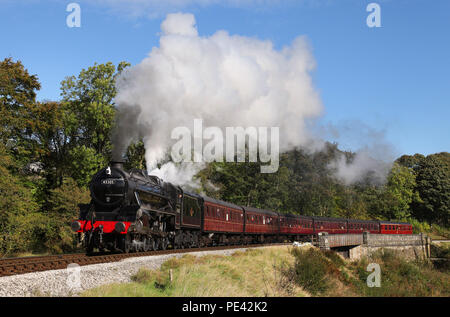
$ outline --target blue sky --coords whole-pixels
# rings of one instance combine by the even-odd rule
[[[397,154],[432,153],[450,150],[450,1],[400,0],[367,1],[359,0],[291,0],[281,1],[269,0],[225,1],[203,0],[169,0],[163,5],[155,0],[106,0],[80,1],[0,0],[0,58],[10,57],[21,60],[32,74],[37,74],[42,86],[37,98],[58,100],[60,83],[66,76],[78,74],[81,69],[96,63],[128,61],[132,64],[138,64],[158,42],[161,22],[168,12],[189,12],[195,14],[199,35],[210,35],[220,29],[236,34],[272,41],[276,48],[281,48],[300,35],[305,35],[310,42],[317,65],[313,78],[326,110],[320,122],[340,127],[351,127],[352,132],[337,139],[344,148],[353,149],[364,144],[366,134],[359,129],[374,129],[396,148]],[[81,5],[81,28],[66,27],[66,5],[75,1]],[[373,1],[381,6],[381,28],[368,28],[366,7]]]

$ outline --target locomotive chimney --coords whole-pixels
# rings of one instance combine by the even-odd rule
[[[111,167],[123,170],[123,168],[124,162],[118,161],[111,161],[110,164]]]

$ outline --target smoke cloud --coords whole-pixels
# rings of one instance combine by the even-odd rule
[[[320,150],[324,142],[313,135],[309,126],[322,115],[323,107],[319,95],[312,83],[311,73],[315,67],[315,61],[305,37],[297,37],[290,45],[277,50],[270,41],[230,34],[221,30],[210,36],[199,36],[193,14],[177,13],[168,15],[162,23],[159,47],[154,47],[142,62],[125,70],[117,80],[116,104],[118,108],[117,130],[113,139],[115,159],[120,159],[131,142],[143,139],[146,151],[147,171],[180,185],[190,183],[194,174],[204,165],[200,164],[163,165],[160,170],[156,169],[157,163],[162,161],[175,140],[170,139],[172,129],[179,127],[192,128],[194,119],[202,118],[204,126],[227,127],[280,127],[280,152],[299,147],[313,151]],[[336,175],[347,182],[353,182],[368,168],[373,170],[373,164],[364,165],[369,155],[360,155],[350,165],[340,159],[331,167],[337,170]],[[354,171],[352,166],[358,166]]]
[[[352,160],[348,161],[344,155],[341,155],[335,160],[330,163],[329,167],[334,171],[336,178],[343,182],[344,184],[349,185],[360,181],[367,177],[369,182],[377,185],[382,184],[386,181],[386,177],[392,165],[392,164],[383,160],[378,160],[373,158],[368,150],[364,149],[357,152]]]
[[[168,15],[161,25],[162,34],[159,47],[154,47],[147,57],[139,64],[124,71],[118,79],[116,102],[119,111],[118,130],[114,139],[114,154],[116,158],[124,153],[129,143],[143,137],[146,152],[147,170],[152,171],[174,141],[170,139],[172,129],[181,126],[192,128],[194,118],[202,118],[205,126],[227,127],[248,126],[280,127],[280,151],[310,143],[311,136],[305,127],[307,120],[317,118],[322,112],[322,105],[318,94],[313,86],[310,73],[316,66],[305,37],[297,37],[291,45],[277,51],[269,41],[229,34],[224,30],[207,37],[198,36],[194,15],[177,13]]]

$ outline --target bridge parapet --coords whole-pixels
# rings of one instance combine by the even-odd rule
[[[407,235],[376,234],[371,234],[367,232],[360,234],[329,234],[325,232],[319,234],[316,245],[322,249],[327,249],[339,247],[354,246],[364,245],[370,247],[397,246],[418,246],[427,244],[427,237],[421,234]]]
[[[413,246],[422,245],[426,244],[426,236],[422,235],[423,234],[403,235],[378,234],[363,233],[364,239],[364,244],[371,247],[396,246]]]
[[[322,249],[328,249],[336,247],[347,246],[355,246],[363,244],[363,234],[334,234],[330,235],[325,232],[319,234],[318,242],[318,246]]]

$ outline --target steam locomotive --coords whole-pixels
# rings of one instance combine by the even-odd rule
[[[213,245],[241,244],[307,240],[321,232],[332,234],[355,233],[369,232],[375,234],[412,234],[412,227],[409,223],[335,218],[313,217],[278,213],[273,211],[241,206],[188,192],[155,176],[149,176],[145,170],[132,169],[128,172],[124,170],[122,162],[111,162],[109,166],[99,171],[93,178],[90,185],[91,199],[90,204],[80,204],[80,217],[70,225],[72,230],[78,234],[78,238],[89,254],[96,249],[103,251],[134,252],[173,248],[203,247]]]

